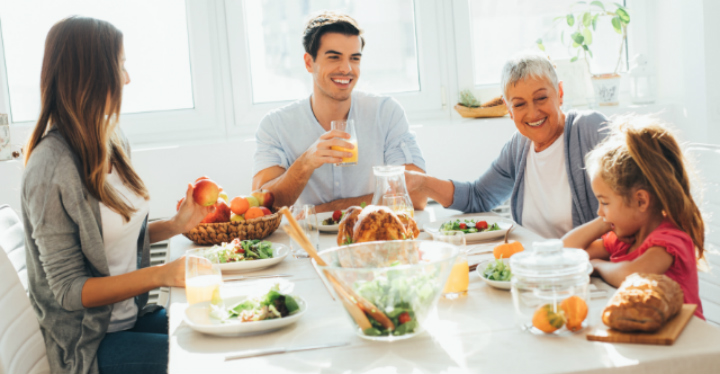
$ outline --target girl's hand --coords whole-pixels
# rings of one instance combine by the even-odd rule
[[[185,277],[186,257],[182,255],[182,257],[173,261],[160,266],[161,272],[160,279],[160,283],[165,287],[185,287]]]
[[[178,211],[172,220],[173,220],[180,233],[184,233],[189,231],[196,227],[208,214],[215,211],[215,207],[214,205],[206,207],[196,204],[193,198],[194,187],[189,183],[184,201],[181,204]]]

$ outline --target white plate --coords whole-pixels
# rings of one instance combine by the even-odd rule
[[[501,218],[484,216],[470,216],[466,217],[448,217],[443,220],[430,223],[426,223],[422,228],[434,236],[439,233],[441,225],[447,222],[459,219],[462,221],[466,220],[482,221],[486,221],[490,227],[493,223],[498,223],[500,230],[465,234],[466,241],[470,242],[502,238],[511,226],[511,223]]]
[[[272,243],[273,253],[273,257],[268,259],[261,259],[245,261],[241,261],[221,264],[218,265],[221,271],[227,271],[231,272],[240,271],[257,270],[275,266],[285,259],[290,252],[290,248],[284,244]]]
[[[304,299],[295,295],[291,295],[297,302],[300,309],[294,314],[282,318],[259,321],[247,322],[243,322],[237,319],[222,321],[210,317],[210,313],[211,309],[209,301],[204,302],[191,305],[185,310],[184,317],[184,321],[193,329],[199,332],[207,334],[228,337],[233,337],[242,335],[253,334],[275,330],[297,322],[305,313],[307,309],[307,304]],[[241,296],[225,299],[225,305],[229,307],[246,299],[249,296]]]
[[[489,285],[495,288],[506,290],[511,290],[511,281],[500,281],[490,280],[485,277],[484,271],[488,265],[491,261],[495,261],[495,259],[490,260],[486,260],[479,263],[476,269],[476,271],[480,277]],[[509,264],[510,259],[502,259],[503,263]]]
[[[322,213],[317,213],[318,226],[318,230],[324,232],[338,232],[339,230],[339,224],[331,225],[324,225],[322,222],[327,219],[332,217],[333,213],[334,212],[324,212]]]

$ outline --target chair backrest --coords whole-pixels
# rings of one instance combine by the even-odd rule
[[[693,188],[693,194],[701,210],[706,229],[705,240],[705,255],[710,267],[710,272],[699,272],[700,297],[702,302],[704,315],[710,323],[720,326],[720,145],[692,144],[686,148],[686,155],[695,166],[696,182]]]
[[[0,331],[0,374],[50,373],[46,355],[45,343],[37,321],[35,312],[31,306],[27,293],[27,275],[25,267],[24,229],[17,215],[9,206],[3,204],[0,208],[0,272]]]

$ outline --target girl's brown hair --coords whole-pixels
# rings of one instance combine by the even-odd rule
[[[650,117],[631,116],[613,120],[611,135],[587,156],[587,162],[591,175],[598,175],[619,195],[628,203],[633,192],[639,188],[648,191],[657,202],[655,207],[660,215],[664,213],[669,220],[691,237],[697,249],[697,259],[703,258],[704,248],[704,224],[700,211],[691,194],[690,180],[686,167],[686,160],[676,139],[666,127]]]
[[[132,167],[117,131],[125,76],[120,61],[123,44],[123,35],[117,28],[105,21],[83,17],[69,17],[53,25],[47,36],[41,74],[41,113],[26,146],[25,165],[29,160],[34,149],[52,126],[57,129],[77,156],[81,166],[81,177],[90,194],[128,221],[136,210],[126,202],[106,180],[111,165],[115,168],[125,185],[137,195],[149,199],[146,187]]]

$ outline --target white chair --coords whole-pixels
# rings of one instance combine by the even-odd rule
[[[706,228],[705,243],[705,255],[710,267],[710,272],[699,272],[700,297],[702,302],[704,314],[708,322],[720,327],[720,145],[692,144],[687,147],[685,153],[695,167],[696,177],[693,195],[701,210]]]
[[[50,373],[46,355],[45,343],[37,321],[35,312],[31,306],[27,293],[27,278],[23,227],[16,213],[7,205],[1,205],[0,210],[0,249],[0,283],[0,309],[2,317],[0,321],[0,374]]]

